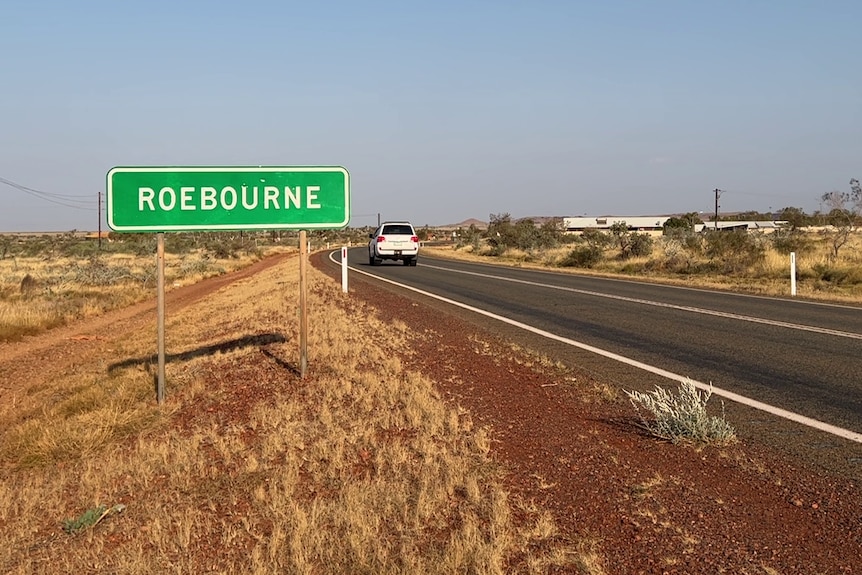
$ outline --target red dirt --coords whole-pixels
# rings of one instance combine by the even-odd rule
[[[538,370],[514,360],[510,346],[495,335],[454,315],[448,315],[387,290],[381,317],[401,320],[423,335],[403,363],[432,377],[446,398],[470,410],[475,421],[492,427],[493,455],[508,470],[505,478],[509,490],[550,510],[564,536],[574,543],[587,538],[602,558],[604,574],[837,574],[862,572],[862,497],[853,479],[820,472],[760,445],[742,443],[726,448],[696,448],[666,443],[642,434],[634,423],[631,404],[596,400],[592,376],[575,373],[577,384],[561,385],[560,376]],[[0,345],[0,386],[22,385],[48,377],[59,377],[78,362],[110,354],[109,341],[152,323],[152,302],[118,311],[15,344]],[[278,262],[281,258],[270,258],[244,270],[171,291],[167,299],[171,310],[193,304],[213,290]],[[260,400],[259,392],[248,386],[234,389],[226,405],[181,409],[177,418],[207,412],[220,419],[243,417],[241,407]],[[351,297],[376,302],[384,290],[371,281],[358,279],[351,284]],[[490,345],[481,354],[473,351],[477,339]],[[212,560],[216,549],[200,548]],[[318,266],[335,276],[336,272],[318,262]],[[570,573],[584,573],[574,566]]]
[[[576,373],[578,386],[560,384],[560,378],[509,360],[512,347],[492,334],[453,315],[442,314],[358,276],[350,285],[352,296],[370,302],[387,302],[378,308],[382,318],[403,320],[415,332],[429,334],[404,362],[434,379],[446,397],[468,409],[476,420],[493,428],[494,454],[508,470],[508,488],[552,511],[559,527],[571,541],[587,538],[597,541],[606,574],[817,574],[862,572],[862,498],[855,480],[818,471],[761,446],[743,442],[729,447],[700,449],[656,440],[639,431],[629,401],[584,401],[582,390],[592,388],[592,376]],[[492,345],[481,354],[473,353],[475,338]]]

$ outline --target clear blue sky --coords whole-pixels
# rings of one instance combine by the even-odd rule
[[[520,1],[505,0],[367,1],[112,1],[3,0],[0,21],[0,178],[40,194],[0,182],[0,231],[96,230],[98,196],[110,167],[124,165],[342,165],[351,172],[351,226],[376,224],[378,212],[385,219],[408,218],[418,225],[439,225],[504,213],[523,216],[644,215],[713,210],[714,188],[722,188],[721,211],[800,207],[811,213],[824,191],[849,191],[849,179],[862,177],[862,3],[858,0],[692,0]]]

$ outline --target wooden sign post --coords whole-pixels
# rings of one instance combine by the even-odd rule
[[[307,353],[308,341],[308,321],[307,298],[307,263],[308,253],[307,234],[305,230],[301,230],[299,234],[300,254],[300,285],[299,285],[300,297],[300,374],[303,379],[306,375],[308,359]]]
[[[165,395],[165,284],[165,262],[164,233],[157,233],[157,339],[158,361],[157,388],[157,402],[159,405],[163,404]]]

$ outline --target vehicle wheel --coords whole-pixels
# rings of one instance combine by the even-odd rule
[[[403,265],[406,266],[411,265],[411,259],[407,259],[407,258],[403,260]]]
[[[369,264],[370,266],[374,266],[377,264],[377,260],[376,259],[373,255],[369,253]]]
[[[412,258],[410,261],[410,266],[416,266],[418,261],[418,258]]]

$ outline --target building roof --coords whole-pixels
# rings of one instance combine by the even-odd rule
[[[732,229],[739,229],[756,230],[760,229],[769,230],[774,230],[787,224],[789,222],[779,220],[773,221],[727,221],[709,222],[695,225],[695,231],[701,231],[704,229],[717,229],[721,230]]]
[[[616,223],[624,222],[629,228],[644,229],[658,229],[663,227],[664,223],[668,220],[670,216],[612,216],[580,217],[567,217],[563,218],[563,224],[568,230],[593,228],[600,229],[609,229]]]
[[[570,231],[588,229],[608,230],[615,224],[624,222],[630,229],[645,230],[655,230],[662,229],[664,225],[672,216],[624,216],[608,215],[610,216],[568,217],[563,218],[563,223],[566,229]],[[695,231],[701,231],[705,229],[721,229],[774,230],[788,224],[782,220],[750,221],[737,220],[739,221],[725,221],[711,222],[695,225]]]

